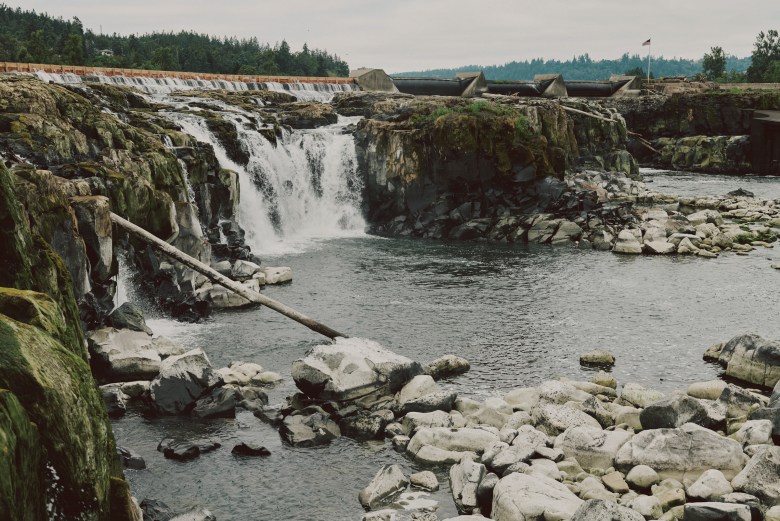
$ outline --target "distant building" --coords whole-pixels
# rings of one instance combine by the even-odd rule
[[[101,49],[103,50],[98,50],[98,54],[102,56],[114,56],[114,51],[110,49]]]

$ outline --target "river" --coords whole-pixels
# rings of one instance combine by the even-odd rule
[[[293,254],[261,255],[265,264],[292,266],[295,278],[291,284],[265,288],[264,292],[350,335],[370,338],[399,353],[424,363],[446,353],[455,353],[470,360],[473,370],[444,384],[464,395],[481,398],[560,376],[586,380],[592,373],[578,364],[579,353],[600,347],[615,353],[617,360],[613,373],[620,383],[635,382],[663,391],[685,388],[689,383],[716,378],[721,369],[700,359],[706,347],[747,331],[780,339],[780,324],[776,319],[776,282],[780,273],[769,266],[780,259],[778,250],[761,248],[744,257],[726,253],[717,258],[628,256],[573,248],[381,238],[360,236],[298,242]],[[220,520],[359,520],[363,511],[356,496],[384,463],[399,463],[407,473],[422,469],[382,442],[357,443],[344,437],[325,447],[302,449],[283,445],[277,431],[244,411],[234,420],[153,419],[132,411],[112,424],[119,445],[138,451],[146,460],[148,469],[125,471],[137,498],[159,498],[175,509],[206,505]],[[157,334],[169,336],[192,348],[203,347],[216,368],[237,360],[256,362],[282,375],[285,381],[268,391],[272,404],[295,392],[289,365],[321,340],[314,333],[264,308],[218,313],[202,324],[189,325],[158,318],[148,321]],[[757,197],[780,198],[780,179],[734,177],[644,171],[654,189],[682,194],[719,195],[739,187],[755,192]],[[224,447],[188,463],[166,460],[155,448],[164,437],[218,440]],[[267,458],[236,458],[229,452],[236,440],[259,440],[273,453]],[[431,496],[440,501],[439,519],[456,515],[447,484],[447,468],[436,469],[442,489]]]

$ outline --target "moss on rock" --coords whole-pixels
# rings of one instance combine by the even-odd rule
[[[46,457],[36,425],[32,423],[16,396],[6,389],[0,389],[0,519],[19,521],[38,521],[46,518],[46,506],[45,487],[42,479],[45,469]]]

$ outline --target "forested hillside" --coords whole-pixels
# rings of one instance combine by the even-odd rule
[[[304,45],[301,51],[293,52],[286,41],[273,45],[261,43],[256,39],[221,38],[190,32],[135,35],[103,35],[84,28],[79,19],[65,20],[0,4],[0,61],[133,68],[231,74],[253,74],[308,76],[348,76],[348,64],[335,55]]]
[[[647,56],[624,54],[619,59],[609,60],[592,60],[587,53],[567,61],[536,59],[528,61],[514,61],[501,65],[486,66],[468,65],[452,69],[440,69],[400,73],[393,76],[428,76],[448,78],[454,76],[457,72],[482,70],[488,79],[497,80],[531,80],[536,74],[562,74],[565,79],[577,80],[582,79],[607,79],[614,74],[638,74],[643,75],[647,73]],[[682,76],[692,77],[702,73],[702,60],[692,60],[676,58],[668,59],[661,57],[651,57],[651,74],[655,77]],[[750,58],[740,58],[728,56],[726,66],[727,72],[734,71],[744,74],[751,62]]]

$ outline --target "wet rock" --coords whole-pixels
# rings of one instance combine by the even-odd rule
[[[707,502],[709,503],[697,503],[684,505],[684,521],[752,521],[751,510],[748,505],[742,505],[723,503]]]
[[[572,383],[563,381],[553,380],[543,381],[538,388],[539,398],[540,402],[544,402],[556,404],[564,404],[568,402],[583,402],[591,397],[589,394],[576,388]]]
[[[736,491],[753,495],[760,499],[764,505],[771,506],[780,505],[780,447],[771,446],[762,450],[752,457],[745,467],[732,479],[731,484]]]
[[[284,419],[280,429],[280,434],[285,441],[291,445],[296,446],[307,447],[319,445],[327,443],[342,435],[339,426],[323,411],[317,407],[310,407],[305,409],[298,414],[288,416]]]
[[[141,398],[148,393],[150,386],[150,381],[136,381],[134,382],[128,382],[122,383],[119,387],[123,394],[125,394],[128,398],[133,399]]]
[[[394,394],[407,382],[423,372],[420,364],[407,358],[388,351],[375,342],[369,340],[356,338],[345,339],[337,338],[333,344],[316,346],[303,358],[293,362],[292,375],[299,389],[309,396],[321,399],[338,401],[353,400],[370,396],[386,396]]]
[[[226,384],[235,384],[240,386],[259,385],[258,376],[263,372],[263,368],[260,364],[235,361],[228,367],[216,370],[216,372]]]
[[[103,328],[88,333],[87,337],[90,356],[90,362],[96,375],[109,382],[144,380],[151,380],[158,375],[161,365],[161,358],[154,348],[152,338],[148,333],[126,329]]]
[[[193,416],[201,418],[234,418],[237,399],[237,393],[233,388],[222,387],[212,391],[210,394],[196,401],[195,405],[191,412]]]
[[[719,355],[719,363],[725,367],[728,376],[752,383],[771,388],[780,380],[780,341],[768,341],[757,335],[740,335],[729,340],[724,346]]]
[[[203,350],[198,348],[177,356],[172,356],[163,361],[160,368],[160,373],[150,385],[150,394],[157,411],[166,414],[181,414],[190,410],[198,399],[208,390],[217,384],[219,380],[213,372],[209,361]]]
[[[106,319],[106,325],[114,328],[118,330],[126,329],[134,331],[144,332],[149,335],[153,334],[152,330],[147,326],[142,310],[137,306],[129,302],[125,302],[120,306],[112,311]]]
[[[492,517],[493,521],[515,521],[529,519],[570,519],[584,502],[576,496],[564,485],[544,476],[513,473],[501,479],[495,487],[493,494]]]
[[[439,489],[439,483],[435,474],[430,471],[423,471],[412,474],[409,478],[411,485],[415,487],[430,491],[435,491]]]
[[[478,487],[487,472],[485,465],[473,461],[472,456],[467,454],[462,458],[460,462],[454,465],[450,468],[449,477],[450,488],[454,502],[459,513],[464,514],[473,514],[478,508]]]
[[[141,455],[129,449],[121,447],[117,447],[117,454],[125,469],[141,470],[146,468],[146,464],[145,461]]]
[[[240,387],[226,386],[224,387],[231,387],[235,389],[237,402],[236,405],[250,411],[255,412],[262,410],[268,405],[268,397],[262,388],[253,386]]]
[[[555,448],[561,450],[566,457],[575,459],[584,469],[594,468],[605,469],[613,466],[615,457],[618,451],[633,435],[629,432],[620,430],[604,431],[600,428],[579,426],[567,429],[555,441]]]
[[[614,355],[607,351],[601,350],[597,350],[580,354],[580,364],[585,365],[611,366],[615,364],[615,359]]]
[[[609,387],[613,389],[617,389],[617,382],[615,378],[611,375],[602,370],[592,377],[591,381],[595,384],[606,387]]]
[[[678,429],[659,429],[644,431],[635,435],[619,449],[615,459],[615,466],[618,470],[627,471],[638,465],[646,465],[652,468],[662,477],[669,477],[680,480],[697,478],[705,471],[711,469],[721,470],[727,477],[733,476],[742,469],[746,458],[739,443],[693,424],[687,424]],[[677,450],[683,446],[686,450]]]
[[[718,501],[724,496],[733,492],[733,489],[730,483],[720,471],[712,469],[705,472],[692,484],[687,488],[686,492],[689,498],[700,501]]]
[[[456,376],[466,373],[470,370],[470,363],[464,358],[453,355],[445,355],[429,363],[424,369],[425,373],[430,376],[435,380],[439,380]]]
[[[174,443],[165,447],[162,454],[168,459],[173,459],[179,461],[190,461],[200,456],[200,449],[198,445],[187,443]]]
[[[230,453],[242,456],[270,456],[271,452],[265,447],[256,442],[253,442],[240,442],[234,446]]]
[[[377,473],[366,488],[359,493],[359,500],[362,506],[367,509],[374,509],[379,505],[389,500],[404,490],[409,484],[409,480],[398,465],[384,465]]]
[[[143,514],[143,521],[168,521],[175,516],[174,511],[163,502],[155,499],[146,498],[139,504]]]
[[[491,445],[499,441],[498,435],[481,429],[465,428],[460,429],[438,428],[421,428],[414,435],[406,448],[407,452],[417,461],[434,464],[445,463],[453,464],[459,462],[463,457],[465,452],[470,452],[480,455]]]
[[[644,517],[636,511],[619,505],[612,501],[597,499],[592,499],[584,502],[575,512],[569,521],[644,521]]]
[[[201,454],[205,454],[216,450],[221,447],[221,443],[214,441],[206,441],[198,444],[199,449]]]

